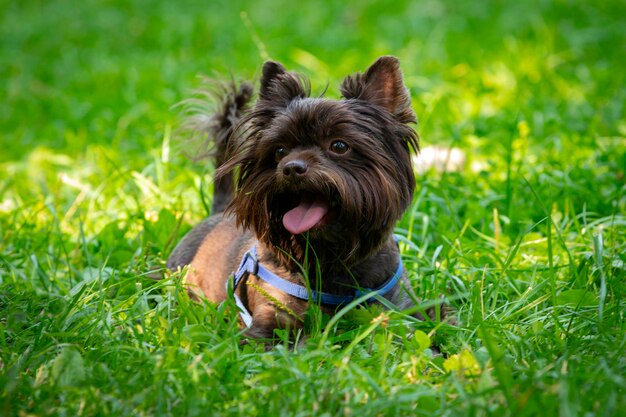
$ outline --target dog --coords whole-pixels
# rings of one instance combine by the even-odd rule
[[[309,302],[319,303],[323,311],[329,314],[360,297],[375,302],[382,297],[399,309],[411,309],[415,315],[423,319],[415,307],[417,301],[403,267],[393,230],[396,223],[410,204],[416,184],[411,161],[411,153],[418,150],[418,136],[412,125],[417,122],[397,57],[381,56],[364,72],[347,76],[340,85],[341,100],[311,97],[309,81],[272,60],[263,64],[257,103],[252,104],[253,86],[246,82],[227,86],[215,115],[201,117],[201,128],[213,143],[217,168],[211,216],[195,227],[181,240],[168,258],[167,267],[173,271],[188,266],[185,282],[193,293],[216,303],[233,297],[240,310],[242,323],[251,337],[272,338],[276,329],[302,330]]]

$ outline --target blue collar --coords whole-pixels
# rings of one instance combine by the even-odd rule
[[[337,295],[308,289],[304,286],[293,283],[282,278],[267,269],[258,261],[256,242],[243,256],[239,268],[234,272],[233,279],[227,281],[227,292],[232,295],[240,311],[240,315],[245,325],[250,328],[252,321],[252,316],[241,300],[235,293],[237,287],[244,277],[252,274],[263,280],[274,287],[294,297],[307,301],[311,299],[323,304],[332,305],[336,306],[346,304],[366,294],[370,294],[379,296],[383,296],[390,292],[400,281],[403,271],[403,266],[400,254],[398,257],[398,265],[396,270],[392,276],[382,285],[375,289],[365,288],[357,288],[352,295]]]

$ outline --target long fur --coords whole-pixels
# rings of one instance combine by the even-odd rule
[[[218,302],[226,298],[225,283],[247,249],[256,243],[261,262],[267,268],[291,282],[302,284],[307,280],[315,288],[338,295],[352,293],[355,288],[375,288],[383,284],[397,269],[399,252],[391,233],[395,224],[410,204],[416,184],[411,164],[411,151],[418,149],[418,135],[411,125],[416,121],[397,58],[386,56],[378,59],[363,73],[356,73],[345,78],[341,86],[342,100],[333,100],[311,96],[309,81],[272,61],[264,64],[257,101],[251,107],[252,89],[249,84],[230,84],[222,88],[216,111],[192,121],[212,141],[217,172],[213,209],[215,214],[192,230],[177,246],[168,260],[169,269],[190,265],[187,283],[210,300]],[[279,300],[298,316],[304,315],[308,302],[290,297],[251,275],[251,287],[245,281],[237,292],[255,317],[249,334],[270,336],[275,327],[300,326],[302,322],[285,313],[274,300]],[[307,206],[312,200],[325,206],[324,216],[304,232],[292,234],[285,224],[286,214]],[[404,272],[401,283],[385,297],[400,308],[413,306],[415,299]],[[296,176],[293,170],[296,166],[303,169]]]
[[[339,101],[311,97],[308,81],[274,63],[266,64],[261,82],[260,97],[254,108],[237,123],[242,136],[230,138],[237,144],[231,148],[226,163],[219,168],[219,178],[227,177],[237,167],[237,192],[228,208],[242,228],[253,230],[259,239],[274,248],[285,262],[292,260],[302,264],[307,244],[315,253],[314,262],[324,265],[322,273],[333,273],[338,263],[348,267],[362,260],[382,245],[391,233],[395,223],[410,203],[415,185],[409,150],[418,148],[418,135],[408,124],[416,121],[397,61],[390,58],[378,62],[365,73],[347,77],[341,86],[345,100]],[[286,145],[296,148],[309,146],[308,141],[318,144],[331,135],[353,141],[354,157],[342,159],[340,164],[311,149],[308,156],[315,165],[311,175],[295,190],[277,178],[274,153],[277,137]],[[337,205],[338,211],[331,227],[326,227],[322,234],[311,233],[307,236],[293,236],[283,228],[279,218],[286,212],[287,195],[299,191],[320,194]]]

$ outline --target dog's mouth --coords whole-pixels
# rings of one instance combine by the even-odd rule
[[[295,235],[304,233],[311,230],[321,227],[327,223],[330,217],[332,204],[326,199],[320,196],[309,193],[303,193],[291,197],[287,207],[291,207],[282,215],[282,223],[286,230]]]

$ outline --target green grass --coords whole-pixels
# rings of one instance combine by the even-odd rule
[[[229,415],[626,416],[626,265],[626,74],[622,58],[626,55],[625,2],[529,1],[516,2],[384,1],[310,3],[277,1],[28,1],[12,2],[0,1],[0,405],[3,415],[142,415]],[[402,255],[418,294],[429,302],[443,293],[457,310],[459,327],[414,322],[399,312],[357,311],[313,329],[309,339],[294,349],[241,343],[232,308],[190,302],[176,275],[160,281],[151,279],[182,234],[205,216],[212,168],[186,160],[178,136],[179,110],[172,107],[201,85],[198,74],[220,74],[253,79],[267,55],[311,77],[315,93],[328,86],[334,98],[342,76],[364,68],[380,54],[399,56],[419,119],[422,145],[457,146],[466,152],[468,160],[463,172],[420,174],[414,203],[396,230],[406,237]],[[440,345],[447,358],[431,356],[429,338]]]

